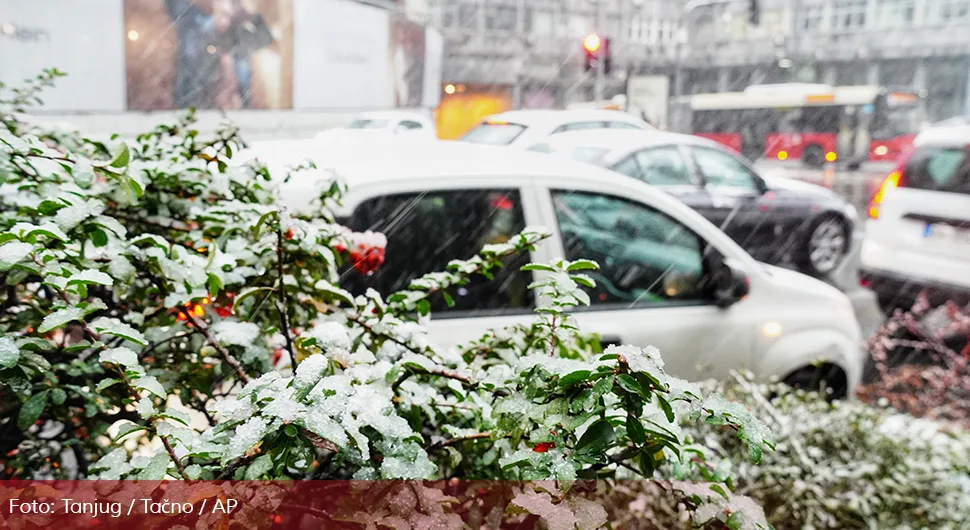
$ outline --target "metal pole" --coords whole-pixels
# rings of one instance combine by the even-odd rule
[[[604,44],[601,41],[601,46],[596,63],[596,73],[594,83],[594,101],[598,102],[604,99],[605,65],[603,58],[603,48]],[[595,28],[597,34],[602,39],[609,38],[604,34],[605,24],[605,18],[604,13],[606,0],[596,0],[597,11]]]

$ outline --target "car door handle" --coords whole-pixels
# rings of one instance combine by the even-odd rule
[[[621,337],[617,335],[605,335],[600,338],[600,344],[604,349],[609,346],[619,346],[623,344]]]

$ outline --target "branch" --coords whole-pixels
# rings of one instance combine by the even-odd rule
[[[174,463],[177,469],[179,474],[183,480],[189,480],[189,478],[185,472],[184,466],[179,459],[175,453],[174,449],[168,440],[168,438],[164,436],[160,436],[163,444],[171,459]]]
[[[423,355],[424,351],[420,350],[412,345],[392,335],[375,330],[374,327],[364,320],[361,315],[354,315],[348,314],[347,319],[359,325],[363,328],[370,334],[375,337],[383,338],[401,346],[416,354]]]
[[[400,376],[392,385],[392,391],[396,392],[400,385],[410,377],[417,373],[438,376],[456,380],[460,382],[464,385],[471,388],[474,388],[478,385],[468,377],[447,369],[436,369],[430,370],[422,368],[416,368],[412,366],[408,366],[405,373]]]
[[[242,381],[248,383],[250,378],[240,362],[223,346],[216,340],[207,327],[203,327],[200,321],[193,316],[184,308],[180,307],[179,312],[184,315],[189,323],[190,323],[203,334],[209,344],[215,348],[229,365],[234,368]]]
[[[433,450],[460,443],[464,441],[490,438],[493,434],[487,432],[483,433],[477,433],[465,436],[458,437],[438,442],[432,445],[428,450]]]
[[[285,257],[283,245],[284,240],[281,228],[277,225],[277,270],[279,277],[279,287],[278,291],[279,297],[277,305],[280,318],[281,329],[286,341],[286,347],[289,354],[292,370],[295,375],[297,365],[297,361],[293,346],[287,312],[287,304],[284,281],[284,259]]]

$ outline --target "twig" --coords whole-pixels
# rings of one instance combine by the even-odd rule
[[[408,366],[405,373],[400,376],[392,385],[392,391],[396,391],[404,381],[408,379],[412,375],[418,373],[443,377],[456,380],[460,382],[464,385],[473,388],[478,385],[469,378],[451,370],[441,369],[434,369],[430,370],[423,368],[416,368],[412,366]]]
[[[219,476],[217,480],[225,480],[233,477],[237,470],[253,461],[259,454],[259,452],[253,452],[252,454],[246,455],[233,460],[223,471]]]
[[[279,277],[279,297],[277,305],[280,319],[281,331],[285,338],[287,351],[288,351],[293,372],[295,373],[297,366],[297,361],[293,346],[293,341],[290,332],[287,311],[287,304],[284,281],[284,259],[285,257],[283,245],[284,240],[281,228],[278,226],[276,231],[277,235],[277,270]]]
[[[359,315],[348,315],[347,319],[359,325],[373,336],[383,338],[401,346],[417,354],[423,354],[424,352],[410,344],[395,337],[389,334],[377,331]]]
[[[478,433],[470,435],[453,438],[433,444],[429,449],[432,450],[441,448],[460,443],[464,441],[490,438],[493,434],[487,432],[483,433]]]
[[[189,480],[189,478],[185,472],[184,466],[179,459],[175,453],[174,449],[168,440],[168,438],[164,436],[159,436],[161,439],[163,444],[171,459],[174,463],[177,469],[179,474],[183,480]]]
[[[229,365],[234,368],[242,381],[248,383],[250,378],[240,362],[223,346],[216,340],[207,327],[203,327],[200,321],[193,316],[184,308],[178,309],[186,318],[189,323],[190,323],[203,334],[209,344],[215,348]]]

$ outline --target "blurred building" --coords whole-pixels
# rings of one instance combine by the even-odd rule
[[[659,75],[668,77],[671,95],[742,89],[749,84],[792,81],[856,84],[904,85],[928,90],[928,118],[941,119],[966,112],[970,59],[970,0],[759,0],[758,25],[751,24],[751,0],[420,0],[418,11],[446,37],[442,80],[453,99],[465,94],[492,94],[490,108],[560,106],[593,99],[593,77],[582,70],[581,42],[585,35],[595,31],[610,37],[614,70],[605,83],[604,97],[624,92],[627,75]]]

